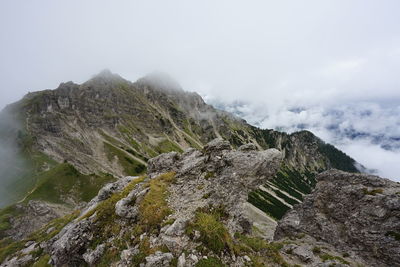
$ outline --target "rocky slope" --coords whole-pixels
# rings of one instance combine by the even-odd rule
[[[254,207],[247,202],[248,194],[266,182],[273,180],[285,159],[283,153],[275,149],[260,150],[253,144],[242,145],[235,151],[227,141],[215,139],[199,150],[191,148],[182,153],[172,152],[163,154],[148,161],[148,174],[144,176],[127,176],[107,185],[84,207],[63,218],[54,221],[23,240],[15,242],[8,241],[4,249],[0,250],[1,266],[44,266],[48,264],[56,266],[177,266],[328,266],[395,266],[399,264],[398,253],[400,184],[377,177],[360,174],[352,174],[333,170],[318,175],[316,189],[281,220],[275,232],[275,224],[262,224],[272,220],[267,215],[254,216]]]
[[[305,198],[303,202],[287,213],[279,223],[275,235],[276,240],[293,236],[305,235],[313,240],[317,240],[320,244],[315,250],[327,259],[333,261],[344,262],[344,258],[336,257],[330,257],[322,248],[324,243],[334,247],[340,254],[350,257],[358,257],[364,261],[367,266],[400,266],[400,184],[380,177],[362,174],[352,174],[334,170],[322,173],[317,177],[318,183],[313,193]],[[301,244],[296,248],[310,251],[310,246],[313,242],[306,244]],[[307,260],[311,264],[314,258]]]
[[[29,220],[21,215],[35,218],[35,213],[25,213],[31,203],[49,207],[48,219],[52,218],[61,213],[53,208],[62,205],[62,209],[71,211],[77,206],[82,206],[97,194],[98,190],[107,183],[128,175],[139,175],[146,172],[149,159],[165,152],[175,151],[181,152],[190,147],[201,149],[207,142],[219,137],[229,141],[236,148],[243,144],[252,143],[259,149],[275,148],[281,151],[284,158],[277,174],[257,189],[250,193],[249,201],[260,210],[254,210],[255,216],[262,210],[274,220],[278,219],[294,205],[302,201],[304,194],[308,194],[315,185],[315,173],[333,167],[348,171],[357,171],[354,160],[332,146],[324,143],[307,130],[289,135],[271,130],[261,130],[225,112],[217,110],[206,104],[197,93],[184,92],[172,79],[151,75],[132,83],[108,71],[104,71],[90,80],[80,85],[71,82],[63,83],[55,90],[47,90],[28,94],[22,100],[7,107],[0,115],[0,144],[12,144],[12,149],[7,150],[7,155],[15,155],[4,162],[19,163],[15,164],[6,163],[5,167],[0,169],[2,180],[10,182],[0,188],[0,200],[2,205],[20,201],[19,205],[13,205],[0,212],[0,237],[21,238],[31,233],[35,228],[24,228],[20,221]],[[24,235],[13,235],[22,231]]]

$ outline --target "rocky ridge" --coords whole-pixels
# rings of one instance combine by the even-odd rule
[[[312,239],[333,247],[343,255],[356,256],[363,260],[366,266],[400,266],[400,184],[395,182],[372,175],[346,173],[341,171],[331,170],[320,174],[317,178],[318,182],[313,193],[305,197],[304,201],[288,212],[279,223],[275,235],[276,240],[291,236],[306,235]],[[300,244],[300,248],[305,247]]]
[[[36,244],[35,249],[42,248],[51,257],[50,262],[55,266],[88,264],[95,265],[102,262],[105,252],[118,248],[118,254],[114,261],[114,266],[125,266],[143,263],[143,266],[166,266],[174,260],[186,263],[182,266],[192,266],[202,259],[207,260],[209,256],[219,262],[248,262],[247,258],[236,258],[233,249],[233,234],[252,234],[254,220],[246,212],[247,194],[272,177],[277,171],[283,159],[282,153],[275,149],[260,151],[253,144],[242,146],[237,150],[233,150],[229,143],[220,139],[216,139],[205,146],[202,151],[189,149],[182,154],[174,152],[163,154],[150,160],[147,178],[141,177],[127,177],[105,187],[99,193],[84,209],[78,217],[61,229],[59,233],[50,239]],[[16,253],[17,257],[9,257],[2,266],[6,266],[24,257],[21,251]],[[221,231],[213,234],[213,229],[208,229],[208,223],[212,223]],[[106,224],[101,220],[106,220],[118,226],[114,233],[115,226]],[[209,219],[205,222],[199,222],[199,216]],[[146,255],[143,250],[144,245],[148,246]],[[184,251],[193,251],[186,257]],[[106,231],[114,232],[107,237]],[[41,258],[30,259],[30,263]],[[105,211],[108,217],[102,216]],[[122,241],[127,242],[120,247]],[[49,231],[44,229],[44,233]]]
[[[268,217],[259,218],[250,215],[254,208],[247,202],[249,193],[276,175],[284,159],[282,152],[275,149],[259,150],[254,144],[246,144],[236,150],[226,141],[216,139],[209,143],[201,150],[189,149],[182,153],[170,152],[156,157],[148,161],[148,175],[139,177],[126,177],[107,185],[81,210],[60,221],[53,222],[22,241],[10,243],[8,255],[0,254],[4,260],[0,266],[19,266],[48,263],[55,266],[80,266],[84,264],[91,266],[275,266],[398,266],[399,233],[400,185],[388,180],[364,174],[354,174],[333,170],[318,175],[315,190],[285,215],[276,228],[272,225],[269,230],[274,235],[265,235],[266,230],[256,227]]]
[[[50,209],[55,208],[54,203],[63,209],[84,205],[97,194],[98,190],[107,183],[126,176],[135,176],[145,173],[149,159],[162,153],[174,151],[181,152],[191,147],[199,149],[215,138],[222,138],[230,142],[233,147],[237,148],[244,144],[251,143],[258,149],[275,148],[283,153],[283,161],[277,176],[252,192],[249,202],[275,220],[281,218],[286,210],[301,202],[304,194],[308,194],[316,183],[314,177],[317,172],[334,167],[344,170],[357,171],[354,165],[355,161],[332,146],[324,143],[311,133],[306,131],[290,134],[256,128],[224,111],[217,110],[204,102],[198,94],[184,91],[174,82],[150,75],[133,83],[109,71],[105,71],[80,85],[71,82],[63,83],[55,90],[47,90],[28,94],[20,101],[10,105],[0,113],[0,142],[15,144],[17,156],[11,159],[23,159],[22,163],[6,174],[2,172],[13,168],[9,167],[0,169],[3,179],[13,181],[8,185],[0,188],[0,193],[4,196],[8,196],[0,206],[22,200],[17,208],[15,204],[0,212],[0,237],[17,239],[21,237],[12,233],[23,232],[28,235],[49,221],[44,221],[36,227],[22,228],[20,215],[30,200],[39,201]],[[258,210],[254,210],[253,215],[262,217]],[[60,214],[55,209],[53,214]]]

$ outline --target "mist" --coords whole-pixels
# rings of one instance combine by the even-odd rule
[[[378,169],[380,174],[397,180],[399,170],[383,162],[394,162],[400,152],[394,147],[388,149],[386,143],[398,140],[398,115],[400,103],[400,26],[400,2],[396,0],[361,0],[251,1],[210,1],[192,2],[180,0],[164,1],[139,1],[123,0],[53,1],[49,0],[27,1],[3,0],[0,4],[0,108],[21,98],[26,92],[55,88],[62,82],[71,81],[82,83],[103,69],[107,68],[132,82],[154,71],[166,72],[178,82],[184,90],[198,92],[210,103],[220,102],[222,108],[229,108],[232,103],[242,103],[239,115],[261,127],[287,130],[309,129],[326,141],[334,143],[367,167]],[[363,110],[365,105],[379,106],[376,116],[363,116],[348,107]],[[372,132],[372,137],[349,138],[343,132],[353,128],[360,132]],[[333,130],[323,120],[333,121],[341,131]],[[330,112],[338,110],[353,116],[335,116]]]
[[[30,186],[30,180],[24,179],[24,183],[20,183],[20,179],[23,179],[26,174],[30,172],[31,166],[26,160],[24,156],[21,153],[21,144],[18,143],[16,136],[21,133],[22,125],[7,109],[0,112],[0,207],[6,206],[6,205],[18,200],[18,197],[22,196],[25,188]],[[31,177],[34,174],[30,173]]]

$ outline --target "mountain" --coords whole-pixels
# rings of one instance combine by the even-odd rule
[[[254,144],[241,145],[237,150],[232,148],[229,142],[217,138],[199,150],[191,148],[182,153],[175,152],[165,153],[149,160],[147,175],[122,178],[103,187],[95,198],[82,208],[62,218],[54,220],[36,232],[20,241],[3,240],[4,249],[0,250],[2,266],[148,266],[198,266],[320,266],[395,266],[399,265],[399,236],[400,184],[374,176],[331,170],[318,175],[316,189],[284,216],[277,226],[273,219],[247,202],[248,194],[275,177],[285,159],[283,153],[276,149],[258,150]]]
[[[80,85],[71,82],[63,83],[56,89],[30,93],[21,100],[6,107],[0,114],[0,142],[5,145],[0,154],[4,158],[2,171],[2,206],[10,205],[0,211],[0,235],[3,239],[0,251],[0,262],[6,259],[21,247],[21,241],[39,238],[47,239],[61,233],[61,229],[77,216],[84,217],[84,211],[102,188],[97,198],[103,194],[115,193],[120,197],[130,191],[122,191],[122,182],[147,173],[151,175],[151,159],[163,153],[174,151],[182,153],[192,147],[205,154],[206,144],[218,138],[228,141],[234,149],[254,150],[277,149],[281,154],[281,160],[275,171],[257,182],[257,186],[242,189],[247,197],[246,202],[262,218],[267,217],[270,225],[274,225],[293,206],[302,202],[305,195],[310,193],[316,184],[315,177],[319,172],[333,168],[358,173],[355,161],[331,145],[325,143],[308,131],[302,131],[291,134],[270,130],[265,130],[249,125],[246,121],[206,104],[198,94],[184,91],[175,81],[163,74],[154,73],[133,83],[108,71],[104,71]],[[207,179],[211,179],[220,171],[216,169],[206,172]],[[141,178],[152,184],[150,178]],[[116,204],[105,201],[103,205]],[[266,228],[261,222],[257,227]],[[49,232],[44,238],[44,229]]]
[[[303,105],[296,103],[277,104],[272,106],[264,103],[261,105],[251,101],[235,101],[231,102],[208,95],[205,99],[207,103],[211,104],[219,109],[228,111],[247,120],[253,125],[260,127],[270,127],[288,132],[308,130],[321,136],[325,141],[338,146],[368,168],[359,166],[362,171],[383,176],[395,180],[400,180],[398,176],[399,170],[396,164],[391,164],[400,160],[400,121],[399,114],[400,108],[398,104],[376,101],[369,102],[359,101],[349,103],[338,101],[323,105],[318,103]]]

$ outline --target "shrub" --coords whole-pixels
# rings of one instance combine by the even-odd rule
[[[318,254],[321,253],[321,248],[316,246],[315,246],[312,251],[314,254]]]

